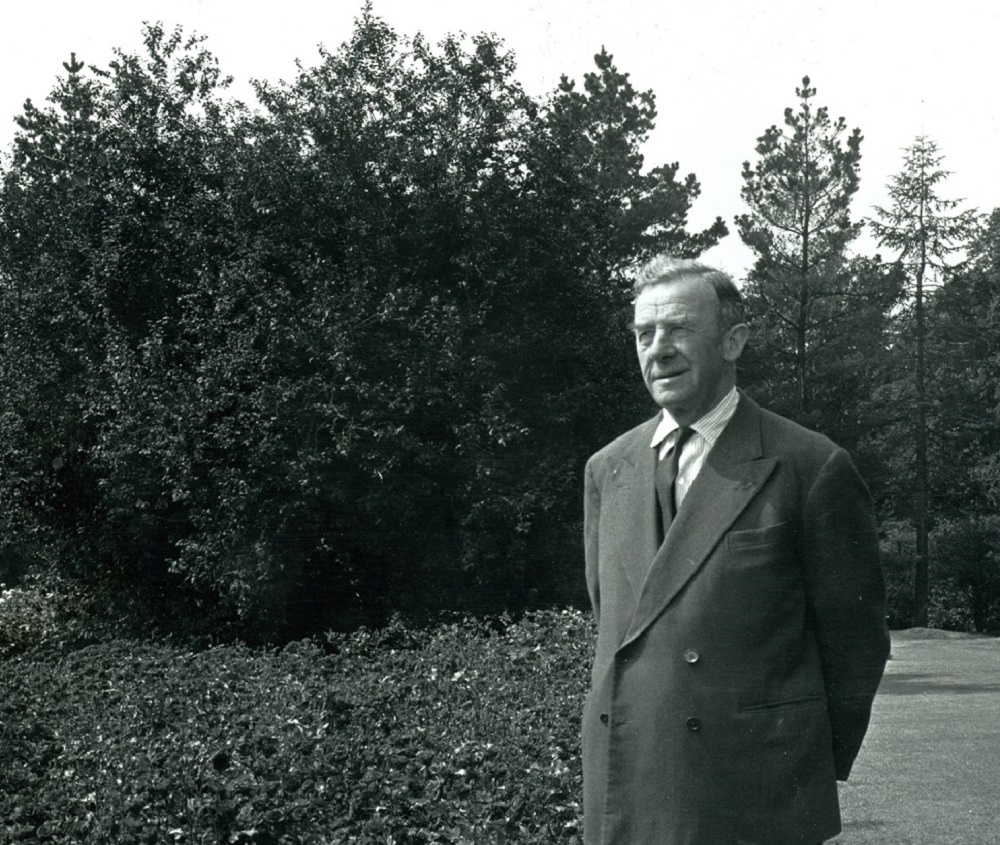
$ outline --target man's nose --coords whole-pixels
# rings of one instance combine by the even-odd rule
[[[655,333],[650,349],[651,354],[655,357],[667,357],[673,354],[675,351],[671,332],[667,329],[663,328],[658,328]]]

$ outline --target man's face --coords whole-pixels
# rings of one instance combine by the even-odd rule
[[[710,410],[728,393],[735,381],[733,364],[741,353],[746,336],[746,326],[720,331],[718,301],[712,286],[697,277],[683,277],[668,283],[654,285],[643,290],[635,300],[635,333],[639,362],[646,386],[656,403],[667,410],[680,426],[690,425]]]

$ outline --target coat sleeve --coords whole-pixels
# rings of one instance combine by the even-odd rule
[[[811,613],[819,646],[833,736],[833,747],[836,777],[846,781],[867,729],[872,705],[890,650],[885,613],[885,586],[879,558],[878,538],[871,497],[846,451],[838,448],[830,455],[814,480],[805,502],[803,541],[803,559]]]
[[[599,554],[598,528],[600,520],[600,493],[594,475],[594,459],[590,458],[586,466],[585,475],[584,512],[584,542],[586,583],[596,623],[600,621],[600,597],[598,560]]]

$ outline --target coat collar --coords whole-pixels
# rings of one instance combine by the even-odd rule
[[[629,544],[628,554],[621,554],[628,578],[638,596],[634,614],[622,641],[622,647],[638,638],[705,563],[709,555],[735,520],[762,487],[777,463],[776,459],[762,457],[760,407],[742,394],[736,412],[709,454],[661,546],[656,549],[654,466],[653,457],[648,454],[636,466],[636,489],[625,533],[619,535],[620,542]],[[647,438],[644,442],[647,453],[654,453]]]

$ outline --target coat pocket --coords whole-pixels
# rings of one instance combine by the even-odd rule
[[[810,695],[776,701],[739,705],[738,712],[747,714],[758,713],[772,713],[785,710],[791,710],[825,704],[825,696],[818,694]]]
[[[725,538],[725,547],[731,550],[741,550],[759,547],[768,547],[781,546],[788,542],[792,535],[792,523],[788,521],[760,528],[728,532]]]

